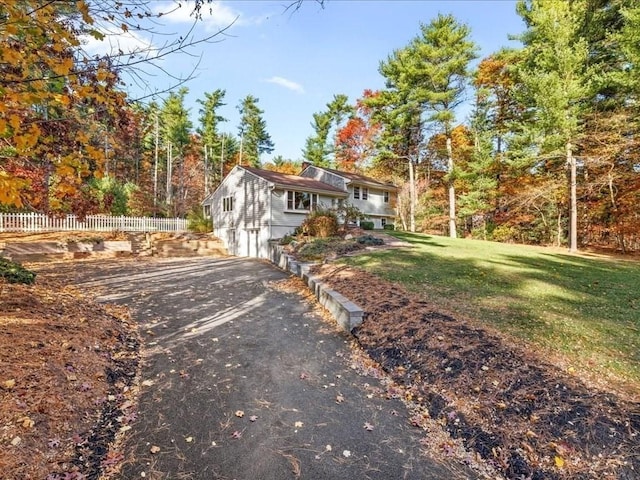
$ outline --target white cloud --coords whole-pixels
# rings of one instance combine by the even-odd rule
[[[135,32],[128,31],[115,34],[106,34],[103,40],[99,40],[89,35],[84,36],[81,40],[83,45],[83,50],[90,55],[118,55],[120,51],[125,54],[140,52],[146,52],[155,48],[152,42],[143,36]]]
[[[220,1],[212,4],[203,4],[200,11],[201,17],[201,21],[207,31],[216,31],[227,28],[232,25],[239,26],[257,25],[263,22],[268,16],[254,17],[250,17],[246,16],[241,12]],[[164,4],[157,5],[154,11],[157,14],[163,12],[163,14],[158,21],[166,20],[176,23],[193,23],[195,19],[193,14],[194,8],[194,2],[189,0],[182,3],[180,7],[173,5],[169,8]]]
[[[275,84],[281,86],[285,88],[301,94],[304,93],[304,88],[299,84],[295,82],[282,77],[274,76],[264,81]]]

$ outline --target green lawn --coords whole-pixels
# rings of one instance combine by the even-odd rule
[[[464,239],[451,239],[444,237],[394,232],[394,236],[414,244],[411,248],[386,250],[345,258],[344,262],[367,269],[387,279],[400,282],[413,291],[423,293],[429,300],[449,310],[486,322],[511,335],[563,354],[575,369],[614,378],[634,386],[640,385],[640,262],[564,254],[558,250]]]

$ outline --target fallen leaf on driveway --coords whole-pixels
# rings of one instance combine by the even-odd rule
[[[344,457],[349,458],[351,456],[351,452],[348,450],[344,450],[342,453]]]
[[[249,419],[251,422],[255,422],[258,418],[258,416],[254,415],[253,415],[249,417]]]
[[[294,427],[297,428],[302,428],[303,426],[303,422],[299,421],[297,421],[294,423]]]
[[[185,440],[188,443],[192,443],[193,441],[194,440],[192,436],[188,436],[190,437],[186,437]]]
[[[11,379],[3,382],[3,386],[7,389],[11,389],[15,386],[16,382],[15,379]]]
[[[343,395],[342,394],[338,394],[336,397],[336,403],[340,404],[344,402],[345,399]]]
[[[374,428],[375,427],[371,424],[367,422],[365,422],[364,427],[364,429],[368,431],[372,431]]]
[[[238,431],[234,431],[231,436],[233,438],[238,439],[242,437],[242,432]]]
[[[238,410],[235,412],[235,416],[241,418],[244,416],[244,412],[242,410]]]
[[[153,454],[159,453],[161,449],[160,448],[160,447],[154,445],[150,448],[150,452]]]
[[[152,386],[154,383],[154,381],[152,380],[145,380],[140,384],[143,386]]]

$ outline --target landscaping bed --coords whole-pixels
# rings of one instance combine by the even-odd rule
[[[430,302],[422,296],[362,270],[342,265],[328,264],[311,269],[329,287],[341,293],[365,310],[364,323],[353,332],[359,344],[401,387],[400,393],[414,409],[413,423],[419,428],[429,419],[438,421],[451,437],[451,441],[430,446],[445,455],[458,455],[460,443],[469,452],[480,457],[509,479],[589,479],[594,478],[637,479],[640,475],[640,404],[588,386],[576,376],[567,373],[513,340],[473,320],[455,315]]]
[[[126,309],[99,306],[64,283],[38,276],[34,284],[12,283],[14,277],[0,278],[0,446],[0,468],[3,480],[24,479],[68,480],[95,479],[117,467],[124,455],[116,449],[118,437],[135,417],[135,385],[138,369],[139,342],[135,325],[130,322]]]

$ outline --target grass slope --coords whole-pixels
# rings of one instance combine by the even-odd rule
[[[401,283],[411,290],[423,293],[429,300],[450,310],[489,324],[504,332],[537,345],[548,351],[561,353],[570,363],[567,368],[601,377],[605,376],[616,384],[634,390],[640,385],[640,263],[567,254],[545,248],[504,244],[490,242],[394,232],[394,236],[411,243],[414,247],[400,250],[383,250],[344,259],[346,263],[365,268],[387,279]]]

